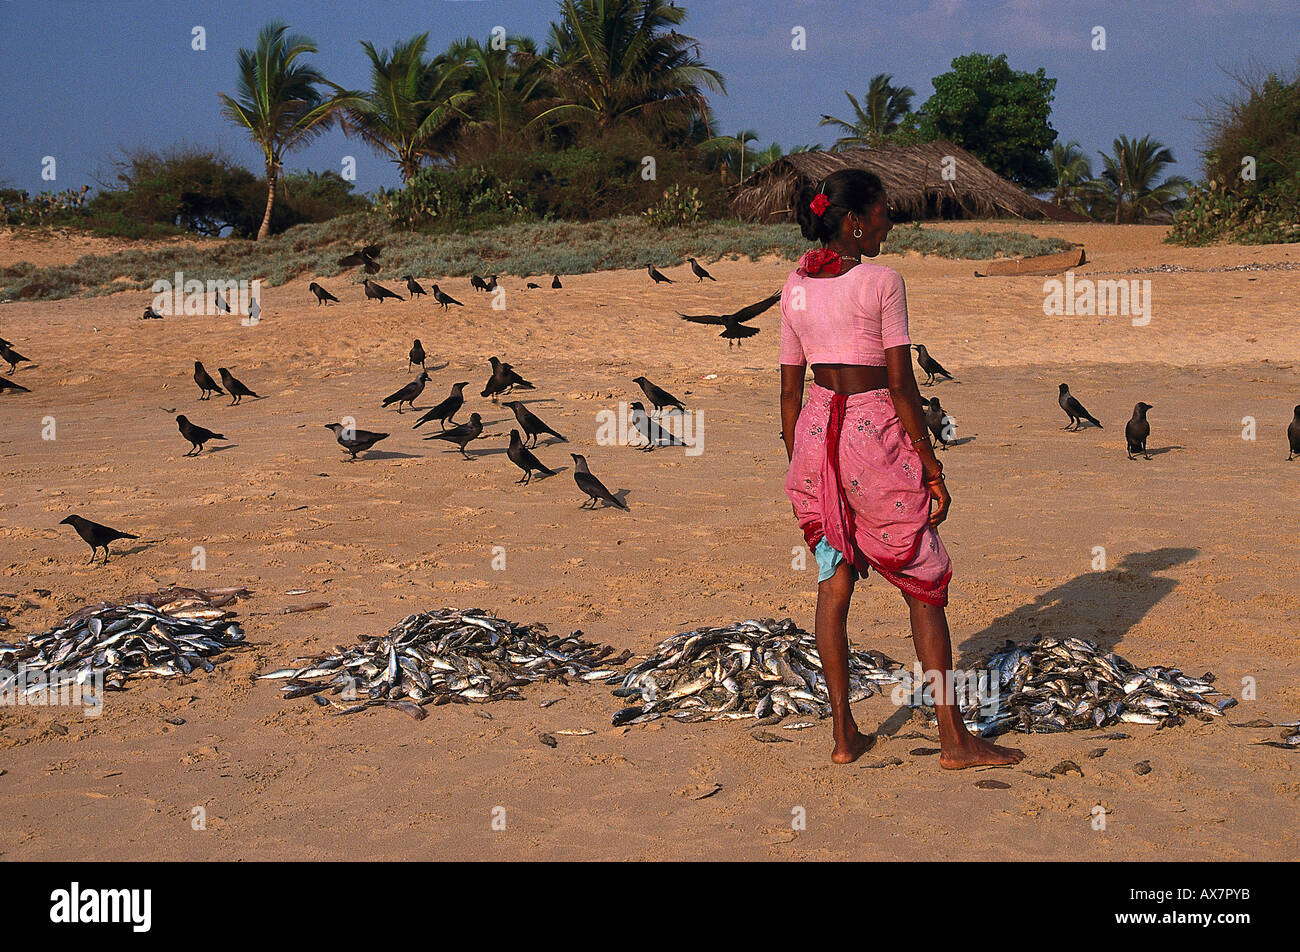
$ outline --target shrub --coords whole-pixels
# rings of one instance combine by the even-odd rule
[[[376,207],[394,226],[411,230],[441,231],[470,230],[525,217],[529,212],[517,196],[522,192],[520,183],[501,179],[481,165],[464,168],[427,167],[421,170],[401,190],[380,190],[375,202]]]
[[[1167,241],[1196,245],[1225,240],[1242,243],[1300,242],[1300,76],[1287,79],[1271,73],[1262,79],[1237,76],[1244,92],[1220,102],[1219,112],[1205,119],[1210,135],[1204,158],[1206,181],[1189,190],[1187,205],[1176,216]],[[1243,178],[1245,157],[1254,158],[1254,179]]]
[[[693,224],[699,221],[703,205],[698,196],[699,188],[692,187],[683,189],[680,185],[675,184],[663,192],[662,199],[644,212],[644,216],[649,223],[658,228],[663,228]]]

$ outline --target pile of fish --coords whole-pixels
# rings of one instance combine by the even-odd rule
[[[545,624],[519,625],[478,609],[458,610],[449,608],[407,616],[384,637],[362,636],[360,643],[337,647],[333,651],[260,676],[257,680],[282,679],[285,699],[309,696],[318,704],[345,715],[376,706],[392,707],[420,720],[427,715],[424,705],[522,699],[516,688],[538,681],[610,681],[621,676],[617,668],[631,658],[631,651],[612,658],[613,647],[582,640],[580,630],[568,636],[548,636]],[[337,701],[323,695],[326,691],[341,698]]]
[[[969,692],[961,709],[968,728],[987,737],[1011,730],[1040,733],[1096,728],[1120,722],[1170,727],[1182,724],[1187,715],[1209,722],[1237,703],[1231,696],[1212,702],[1214,675],[1208,672],[1199,678],[1185,675],[1178,669],[1160,666],[1140,668],[1113,652],[1103,653],[1095,643],[1080,638],[1040,636],[1020,645],[1009,641],[979,667],[989,675],[986,682]]]
[[[790,715],[828,716],[830,710],[827,689],[813,635],[801,629],[788,618],[778,622],[772,619],[740,621],[723,628],[701,628],[677,634],[661,642],[647,659],[631,668],[615,695],[640,701],[613,714],[613,725],[636,724],[668,716],[681,721],[756,719],[767,725]],[[871,696],[880,685],[907,682],[910,678],[899,663],[875,651],[850,651],[850,698],[853,702]]]
[[[16,666],[24,666],[31,690],[50,689],[67,682],[81,684],[102,675],[105,689],[122,691],[128,678],[141,675],[171,676],[191,673],[196,668],[213,671],[212,656],[243,646],[244,632],[224,607],[249,590],[238,588],[212,589],[172,588],[155,593],[133,595],[121,603],[103,602],[77,610],[51,629],[13,643],[0,642],[0,667],[10,672],[0,690],[17,677]],[[32,671],[43,673],[33,682]]]

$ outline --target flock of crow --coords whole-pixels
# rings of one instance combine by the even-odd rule
[[[547,445],[569,441],[517,399],[501,402],[500,396],[537,388],[511,365],[494,356],[489,359],[491,373],[479,395],[511,409],[519,426],[510,430],[506,457],[524,473],[517,482],[528,486],[535,473],[545,478],[557,474],[532,452],[542,435],[552,436]],[[465,449],[484,434],[482,415],[473,411],[466,422],[457,423],[455,417],[464,408],[466,380],[452,384],[449,395],[415,420],[413,430],[435,421],[442,429],[423,438],[454,444],[465,459],[473,459]],[[633,379],[654,409],[648,413],[641,401],[631,402],[632,420],[647,451],[659,446],[687,446],[681,439],[655,422],[652,415],[687,410],[680,400],[642,375]],[[760,331],[746,323],[778,303],[780,291],[729,314],[679,315],[684,321],[723,327],[720,337],[728,340],[729,348]],[[259,399],[259,395],[223,367],[218,368],[219,386],[198,359],[194,361],[193,377],[203,402],[215,395],[231,396],[230,406],[238,405],[245,396]],[[427,355],[419,338],[414,340],[408,355],[408,371],[419,365],[420,375],[381,401],[381,408],[395,407],[399,415],[421,397],[430,378],[426,368]],[[571,452],[576,486],[586,497],[581,507],[603,505],[628,510],[628,506],[591,473],[585,456]],[[71,525],[91,548],[91,563],[101,547],[107,563],[110,542],[138,537],[72,514],[59,523]],[[339,423],[325,424],[352,461],[392,434]],[[1153,405],[1138,401],[1124,431],[1128,459],[1151,458],[1147,448],[1151,428],[1146,415]],[[938,449],[952,445],[955,425],[937,396],[922,399],[926,424]],[[1069,419],[1066,430],[1080,430],[1087,424],[1100,429],[1102,425],[1070,391],[1068,384],[1060,383],[1058,403]],[[183,413],[175,418],[180,434],[191,446],[186,456],[198,456],[209,441],[227,441],[224,435],[194,423]],[[955,378],[922,344],[915,344],[916,359],[927,386]],[[379,272],[380,245],[368,245],[340,259],[342,267],[361,267],[369,276]],[[408,300],[367,277],[362,282],[367,301]],[[1291,460],[1300,455],[1300,408],[1296,406],[1287,433]],[[18,364],[31,361],[0,337],[0,357],[14,374]],[[486,279],[474,274],[469,281],[474,292],[497,291],[497,274]],[[320,306],[340,300],[314,280],[308,287]],[[464,305],[433,283],[431,295],[441,308]],[[429,293],[410,275],[402,277],[411,300]],[[693,258],[687,259],[696,282],[717,280]],[[0,393],[32,391],[0,375]],[[649,263],[646,271],[655,284],[675,282]],[[563,287],[558,275],[554,275],[551,288]]]

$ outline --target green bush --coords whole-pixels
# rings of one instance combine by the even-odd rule
[[[1204,155],[1206,181],[1189,190],[1187,205],[1176,216],[1166,241],[1197,246],[1221,240],[1243,243],[1300,242],[1300,76],[1288,80],[1272,73],[1259,80],[1238,76],[1244,92],[1222,102],[1219,114],[1208,120],[1211,132]],[[1255,160],[1255,179],[1243,178],[1243,160],[1248,156]]]
[[[88,188],[84,185],[80,191],[66,190],[57,193],[44,191],[33,198],[24,190],[0,188],[0,221],[10,226],[42,226],[80,224],[88,215],[85,199]]]
[[[698,196],[699,192],[698,188],[692,187],[684,189],[680,185],[675,184],[663,192],[662,199],[644,212],[644,216],[649,223],[658,228],[689,225],[699,222],[703,205]]]
[[[504,179],[480,166],[464,168],[427,167],[421,170],[400,190],[380,190],[375,201],[376,208],[393,226],[410,230],[435,231],[472,230],[526,217],[529,211],[517,196],[522,194],[521,183]]]

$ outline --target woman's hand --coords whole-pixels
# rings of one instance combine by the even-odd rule
[[[951,497],[943,480],[937,480],[933,482],[926,483],[926,487],[931,497],[932,502],[928,525],[933,528],[941,524],[947,517],[951,504]]]

